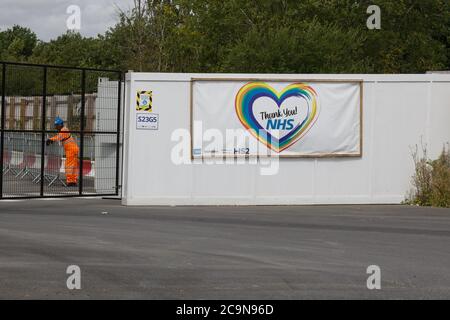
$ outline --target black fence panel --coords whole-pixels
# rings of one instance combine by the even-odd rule
[[[0,198],[21,198],[44,197],[111,195],[118,195],[119,190],[120,160],[120,128],[121,118],[122,72],[116,71],[0,62],[1,128],[1,135],[0,139],[2,179],[0,179]],[[55,121],[58,117],[64,122],[62,129],[55,126]]]

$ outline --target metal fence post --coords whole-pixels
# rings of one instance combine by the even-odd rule
[[[118,100],[117,121],[117,126],[116,131],[117,129],[116,154],[116,195],[119,195],[119,187],[120,163],[120,136],[121,132],[120,128],[121,124],[121,104],[122,84],[122,80],[123,74],[119,72],[118,89]]]
[[[0,151],[1,155],[0,164],[1,173],[0,184],[0,198],[3,198],[3,177],[4,155],[4,141],[5,119],[5,112],[6,100],[5,102],[6,97],[5,93],[6,87],[6,63],[2,63],[2,94],[1,115],[1,132]]]
[[[40,184],[40,196],[42,197],[44,194],[45,168],[45,147],[46,139],[45,141],[46,127],[46,103],[47,97],[46,99],[47,93],[47,71],[48,71],[47,67],[44,67],[43,82],[42,102],[41,125],[41,154],[40,173],[41,177]]]
[[[86,82],[86,71],[84,68],[82,71],[81,88],[82,86],[81,99],[81,104],[80,127],[80,143],[79,166],[79,195],[83,195],[83,168],[84,146],[84,132],[85,104]]]

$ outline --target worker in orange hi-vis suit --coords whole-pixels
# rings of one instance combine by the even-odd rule
[[[51,144],[56,141],[60,141],[64,148],[66,157],[65,164],[65,170],[66,176],[67,186],[77,186],[78,181],[79,167],[79,148],[74,138],[71,134],[68,128],[64,126],[64,123],[62,119],[57,116],[54,123],[56,129],[58,130],[58,134],[50,138],[46,142],[47,146]]]

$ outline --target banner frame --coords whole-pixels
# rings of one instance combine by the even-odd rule
[[[283,79],[279,78],[275,79],[263,78],[225,78],[205,77],[201,78],[193,77],[190,80],[190,99],[189,108],[190,120],[189,127],[190,135],[190,155],[191,161],[195,160],[214,159],[219,159],[256,158],[269,158],[273,157],[280,158],[337,158],[362,158],[363,154],[363,102],[364,92],[363,94],[364,83],[364,79],[300,79],[296,78],[290,79]],[[271,151],[271,155],[234,155],[232,156],[228,155],[214,156],[210,155],[198,157],[194,157],[193,152],[193,86],[195,82],[222,82],[228,82],[236,81],[243,82],[298,82],[321,83],[355,83],[359,84],[360,90],[360,114],[359,153],[352,154],[350,153],[341,153],[343,154],[331,153],[325,154],[285,155],[275,154]]]

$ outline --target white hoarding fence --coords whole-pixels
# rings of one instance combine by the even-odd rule
[[[411,177],[415,170],[410,150],[422,141],[426,144],[431,158],[438,158],[444,144],[450,141],[450,75],[405,75],[325,74],[321,75],[229,74],[187,74],[127,73],[124,149],[123,203],[127,205],[271,205],[401,203],[411,188]],[[137,95],[145,91],[150,98],[146,104]]]

